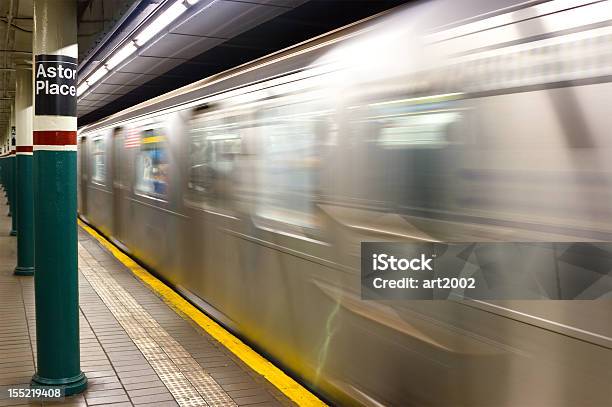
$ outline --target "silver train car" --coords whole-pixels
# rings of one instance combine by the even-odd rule
[[[608,1],[435,0],[409,4],[198,82],[123,111],[79,129],[79,214],[203,309],[330,402],[343,405],[522,406],[612,406],[612,300],[582,301],[474,301],[363,301],[360,296],[360,241],[454,241],[459,242],[612,241],[612,25],[612,7]]]

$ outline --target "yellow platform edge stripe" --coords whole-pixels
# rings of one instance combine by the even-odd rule
[[[78,218],[78,224],[108,250],[139,279],[148,286],[172,308],[180,314],[184,314],[235,355],[249,367],[267,380],[275,387],[291,400],[300,406],[327,406],[322,401],[305,388],[224,328],[190,303],[165,284],[148,272],[104,237]]]

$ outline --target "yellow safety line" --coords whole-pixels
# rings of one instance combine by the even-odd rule
[[[301,406],[326,406],[323,402],[301,385],[229,332],[187,301],[173,290],[148,272],[101,235],[79,219],[78,224],[106,248],[124,265],[131,270],[133,274],[146,284],[174,310],[187,316],[240,359],[253,370],[266,379],[291,400]]]

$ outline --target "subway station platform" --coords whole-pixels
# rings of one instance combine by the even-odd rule
[[[80,335],[81,368],[89,379],[88,388],[84,393],[56,402],[1,398],[0,406],[28,405],[105,406],[218,406],[239,405],[270,406],[293,405],[293,402],[267,380],[244,363],[238,357],[186,316],[178,313],[87,231],[79,227],[79,245]],[[0,315],[0,387],[28,385],[35,371],[36,348],[33,277],[14,277],[15,253],[15,238],[9,236],[10,218],[6,216],[7,207],[1,206],[0,215]]]

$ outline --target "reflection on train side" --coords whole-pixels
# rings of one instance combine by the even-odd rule
[[[513,0],[465,3],[475,17],[466,22],[453,1],[435,0],[406,7],[207,80],[102,121],[82,130],[81,169],[80,213],[195,302],[334,403],[371,405],[600,406],[612,404],[612,331],[610,300],[590,301],[364,301],[360,298],[359,261],[361,241],[548,241],[612,241],[612,116],[608,111],[612,101],[612,13],[607,2],[556,1],[515,4]]]

